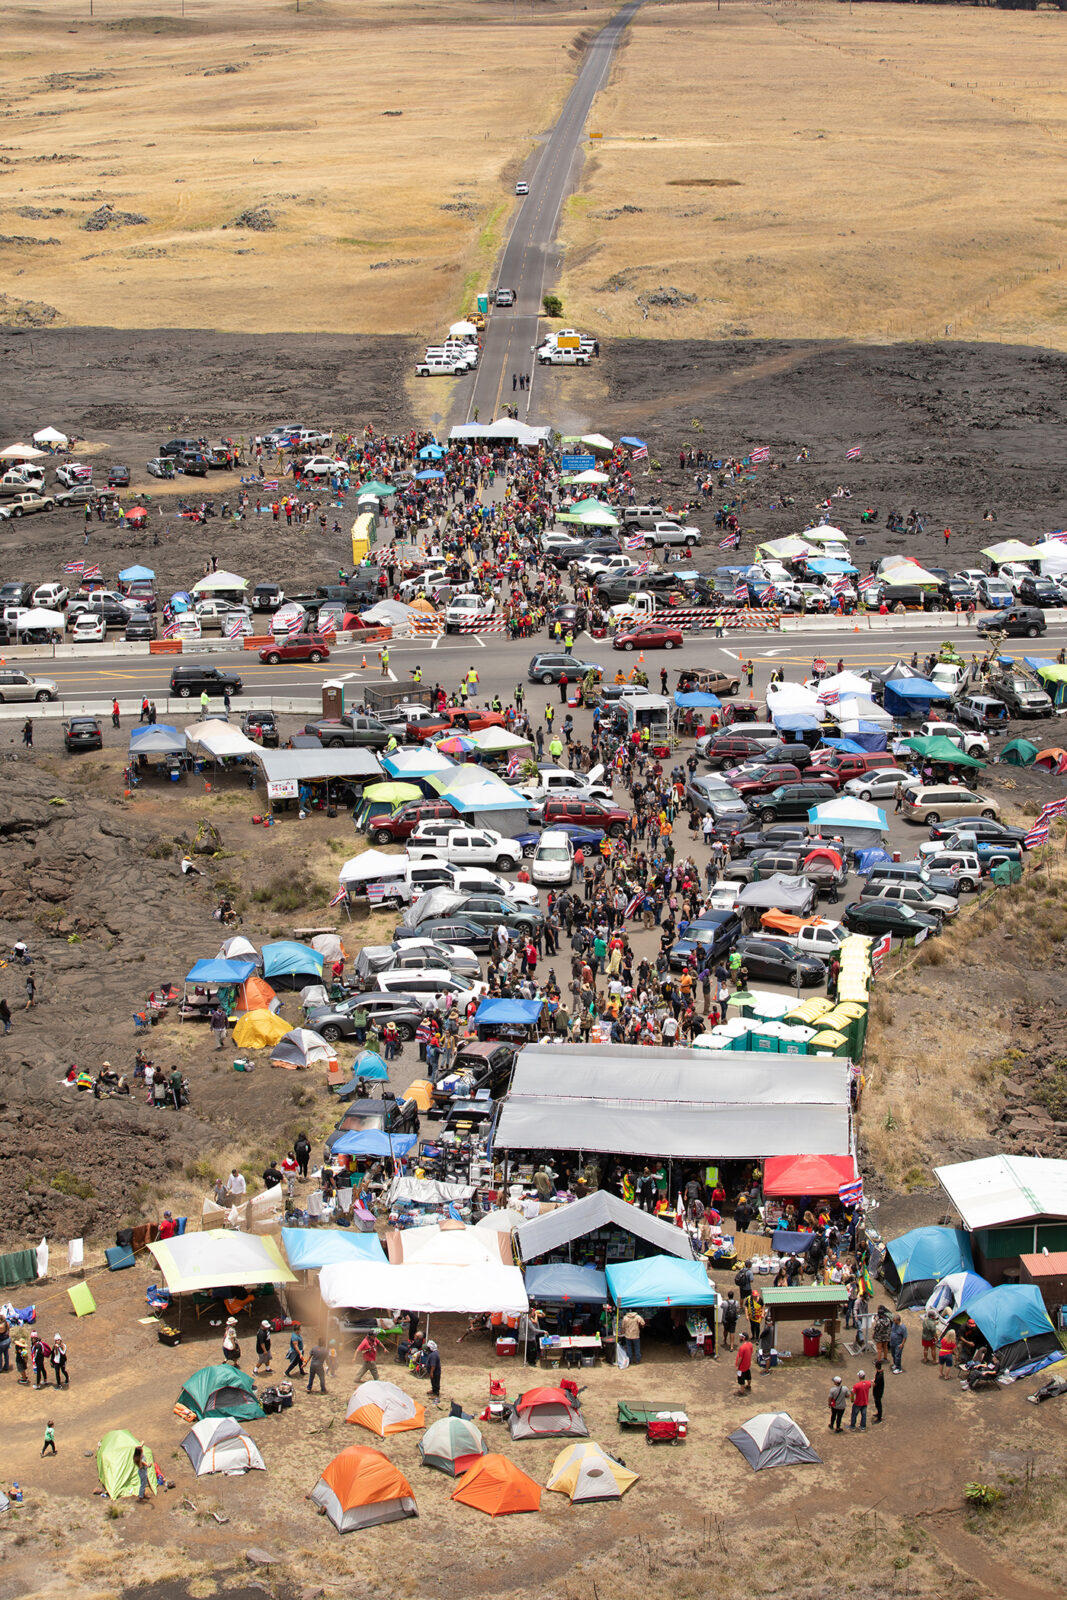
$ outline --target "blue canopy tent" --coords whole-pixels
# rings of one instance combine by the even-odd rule
[[[1001,1370],[1019,1375],[1036,1371],[1063,1357],[1063,1352],[1038,1288],[1032,1284],[1002,1284],[970,1300],[954,1321],[965,1323],[969,1319],[975,1323]]]
[[[256,963],[252,961],[214,958],[198,961],[188,973],[185,980],[186,984],[215,985],[238,985],[245,982],[256,970]]]
[[[820,575],[855,575],[858,570],[853,564],[840,557],[827,556],[808,558],[805,563],[808,570]]]
[[[641,448],[647,448],[646,442],[634,436],[622,436],[619,441],[620,444],[632,449]]]
[[[886,732],[876,724],[863,720],[858,720],[848,737],[860,753],[872,753],[885,751],[888,747]]]
[[[579,1266],[568,1263],[554,1263],[527,1267],[525,1275],[526,1290],[529,1300],[553,1303],[570,1303],[602,1304],[608,1301],[606,1274],[591,1267]]]
[[[772,716],[773,725],[782,733],[796,734],[798,737],[805,732],[817,731],[821,726],[820,719],[814,712],[781,712]]]
[[[891,679],[884,686],[883,704],[885,711],[894,717],[908,717],[921,720],[928,718],[933,702],[950,702],[953,697],[950,690],[917,676],[907,678]]]
[[[403,748],[381,758],[382,767],[392,777],[401,781],[410,781],[458,770],[456,763],[428,743],[413,749]]]
[[[286,940],[262,945],[263,975],[275,987],[298,989],[308,984],[321,980],[324,961],[323,955],[306,944]]]
[[[474,1025],[529,1025],[538,1021],[544,1004],[542,1000],[515,999],[504,997],[487,997],[481,1001],[474,1016]]]
[[[612,1298],[619,1309],[673,1306],[714,1306],[717,1301],[715,1287],[710,1283],[704,1263],[697,1261],[685,1261],[673,1256],[656,1255],[641,1260],[609,1264],[606,1269],[606,1280]]]
[[[415,481],[421,482],[423,481],[442,480],[446,477],[444,472],[433,470],[425,470],[415,474]]]
[[[282,1228],[281,1238],[287,1259],[294,1270],[313,1270],[328,1265],[360,1259],[381,1263],[386,1259],[378,1234],[361,1234],[339,1229],[318,1229]]]
[[[140,582],[153,581],[156,577],[154,570],[142,565],[135,565],[119,572],[118,576],[119,582]]]
[[[675,691],[673,699],[676,706],[682,708],[721,709],[721,701],[717,696],[709,692],[695,691],[687,692]]]
[[[377,1129],[343,1132],[332,1144],[332,1155],[350,1155],[388,1157],[401,1161],[417,1143],[417,1136],[413,1134],[391,1134]]]
[[[959,1228],[928,1226],[913,1229],[888,1243],[882,1273],[885,1283],[897,1296],[897,1310],[924,1305],[939,1280],[950,1273],[974,1270],[969,1234]]]
[[[184,755],[187,749],[187,744],[184,736],[173,725],[157,724],[141,725],[131,730],[129,745],[129,753],[131,757],[154,754],[177,755]]]
[[[419,460],[440,460],[447,454],[446,449],[442,446],[435,443],[431,443],[421,448],[419,452]]]

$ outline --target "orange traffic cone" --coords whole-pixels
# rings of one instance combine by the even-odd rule
[[[644,656],[643,651],[639,653],[639,665],[643,666],[645,664],[645,660]]]
[[[367,661],[366,656],[364,653],[361,660],[361,670],[367,670]]]

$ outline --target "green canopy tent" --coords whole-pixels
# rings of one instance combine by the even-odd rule
[[[1067,703],[1067,665],[1056,663],[1048,663],[1037,668],[1037,675],[1046,691],[1052,696],[1054,704],[1058,707]]]
[[[396,495],[397,487],[374,479],[367,483],[358,486],[356,490],[357,499],[362,496],[372,496],[378,499]]]
[[[1012,740],[1004,746],[1000,753],[999,759],[1012,765],[1029,766],[1033,763],[1038,753],[1038,746],[1029,740],[1022,738]]]
[[[905,744],[923,759],[939,765],[983,768],[986,763],[962,751],[949,737],[939,736],[918,736],[905,739]]]
[[[107,1497],[112,1500],[139,1495],[139,1473],[134,1461],[134,1451],[141,1445],[144,1464],[148,1470],[148,1487],[152,1495],[156,1493],[154,1459],[151,1450],[127,1430],[113,1430],[103,1436],[98,1447],[97,1456],[98,1477]]]
[[[611,508],[604,504],[595,500],[585,500],[574,505],[570,512],[557,513],[556,521],[573,522],[589,526],[616,527],[619,523],[619,518]]]
[[[227,1363],[202,1367],[187,1380],[178,1398],[178,1402],[194,1412],[198,1421],[208,1417],[231,1417],[242,1422],[262,1418],[264,1413],[256,1398],[251,1375]]]

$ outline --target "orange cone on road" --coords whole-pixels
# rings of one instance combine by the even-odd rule
[[[361,660],[361,670],[367,670],[367,661],[366,656],[364,653]]]

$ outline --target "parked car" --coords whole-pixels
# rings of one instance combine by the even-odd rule
[[[921,722],[919,732],[922,736],[933,737],[939,736],[948,738],[967,754],[981,758],[988,754],[990,746],[989,738],[981,732],[962,729],[957,723],[931,719]]]
[[[680,629],[649,625],[616,634],[612,644],[614,649],[629,652],[663,648],[667,650],[683,647],[683,636]]]
[[[28,490],[16,494],[0,505],[0,519],[7,520],[18,519],[31,514],[48,511],[54,508],[55,502],[52,496],[35,490]]]
[[[158,626],[155,618],[146,611],[138,610],[130,613],[125,626],[123,637],[126,642],[149,641],[156,639],[158,632]]]
[[[1009,723],[1008,710],[1003,701],[992,696],[983,694],[971,694],[959,698],[956,703],[955,710],[957,720],[962,724],[991,732],[1005,732]]]
[[[629,827],[629,814],[625,809],[599,798],[555,797],[546,799],[540,807],[540,820],[543,827],[557,829],[566,824],[598,830],[614,838],[621,837]]]
[[[913,938],[920,934],[936,934],[940,932],[940,919],[910,906],[877,900],[855,902],[847,907],[843,919],[852,932],[875,937],[888,933],[901,938]]]
[[[280,638],[261,648],[258,654],[261,662],[272,665],[292,661],[307,661],[315,664],[329,658],[330,650],[324,638],[317,634],[299,633],[285,638]]]
[[[700,816],[709,815],[717,822],[731,820],[740,825],[751,818],[752,814],[742,798],[730,785],[718,781],[711,775],[704,777],[694,777],[686,787],[686,803],[694,807]]]
[[[996,819],[999,812],[999,805],[993,798],[984,796],[962,785],[944,784],[922,785],[907,785],[903,791],[902,815],[907,822],[926,824],[939,824],[944,819],[952,820],[970,818]]]
[[[76,614],[70,636],[74,644],[103,641],[106,636],[107,628],[104,616],[98,611],[85,611]]]
[[[469,949],[480,955],[489,953],[492,943],[492,927],[463,919],[454,913],[442,917],[427,919],[412,927],[402,923],[395,927],[393,938],[400,943],[417,938],[428,938],[446,946],[458,946]]]
[[[60,610],[69,598],[69,591],[66,585],[52,582],[41,584],[34,589],[31,602],[33,607]]]
[[[308,1014],[308,1026],[330,1043],[354,1036],[355,1028],[351,1014],[361,1008],[366,1009],[369,1023],[378,1030],[386,1021],[394,1021],[401,1039],[406,1042],[413,1040],[423,1014],[423,1006],[414,996],[394,993],[390,994],[381,993],[372,995],[357,994],[327,1008],[313,1008]]]
[[[867,776],[849,778],[843,787],[845,793],[853,795],[866,802],[883,799],[894,799],[899,788],[905,784],[914,781],[909,773],[896,768],[873,769]]]
[[[958,898],[936,892],[931,885],[918,879],[909,882],[891,883],[874,878],[865,883],[860,896],[861,903],[873,901],[909,906],[939,918],[943,921],[956,916],[959,910]]]
[[[806,817],[809,809],[835,797],[835,790],[831,785],[820,782],[801,782],[783,786],[760,798],[754,809],[764,825],[791,817]]]
[[[1006,673],[988,678],[987,688],[1004,703],[1011,715],[1021,717],[1043,717],[1053,714],[1053,703],[1051,697],[1042,689],[1020,674]]]
[[[0,703],[41,702],[55,701],[58,697],[58,686],[54,680],[33,677],[18,667],[0,666]]]
[[[90,716],[79,716],[66,720],[62,723],[65,750],[72,752],[102,749],[102,732],[100,719]]]
[[[748,972],[749,977],[806,987],[824,983],[826,978],[826,967],[822,961],[809,955],[800,954],[787,943],[773,938],[757,935],[741,937],[736,943],[735,948]]]
[[[515,186],[515,194],[518,196],[525,196],[529,194],[529,183],[523,180],[518,180]]]
[[[528,667],[528,681],[539,681],[546,685],[559,682],[565,672],[569,682],[575,682],[593,673],[598,683],[603,676],[603,668],[598,665],[564,653],[540,653],[532,658]]]
[[[212,696],[237,695],[242,693],[243,685],[239,675],[208,665],[189,665],[174,668],[170,676],[170,694],[183,698],[199,697],[203,693]]]
[[[93,467],[76,461],[65,464],[57,469],[56,476],[57,482],[66,487],[91,483],[93,474]]]
[[[495,712],[484,712],[471,709],[448,707],[442,712],[421,712],[417,717],[413,716],[407,726],[408,741],[421,742],[438,733],[446,735],[450,732],[474,732],[490,727],[507,727],[503,716]]]
[[[126,487],[130,485],[131,477],[129,465],[115,464],[108,467],[107,484],[109,488]]]
[[[800,782],[802,774],[797,766],[785,763],[767,763],[757,761],[737,767],[725,769],[725,776],[729,784],[746,801],[766,794],[783,785]]]
[[[170,456],[161,455],[149,460],[146,465],[146,470],[150,476],[163,479],[173,479],[176,475],[174,464]]]
[[[276,715],[273,710],[262,710],[250,709],[243,715],[240,725],[241,732],[247,737],[267,748],[278,748],[280,741],[279,730]]]
[[[465,921],[491,930],[502,924],[514,933],[531,933],[542,926],[544,919],[541,912],[532,908],[517,907],[498,896],[484,895],[470,895],[454,907],[451,915],[458,921]]]
[[[324,748],[357,747],[379,750],[384,749],[392,736],[389,731],[377,718],[361,713],[349,713],[337,718],[323,718],[305,724],[302,732],[318,739]]]
[[[1047,577],[1029,576],[1022,578],[1017,587],[1016,593],[1019,604],[1041,609],[1062,607],[1066,601],[1062,591]]]
[[[266,612],[272,612],[278,610],[285,601],[285,596],[281,587],[273,583],[257,583],[252,592],[251,603],[253,611]]]
[[[975,815],[935,822],[928,817],[930,839],[951,839],[962,837],[978,841],[974,847],[980,851],[982,843],[990,843],[1008,846],[1020,846],[1025,837],[1026,830],[1006,824],[984,813],[980,817]]]
[[[406,841],[423,822],[438,822],[445,825],[458,826],[460,821],[453,807],[447,800],[426,800],[405,802],[393,815],[375,817],[367,825],[368,837],[374,845]]]

